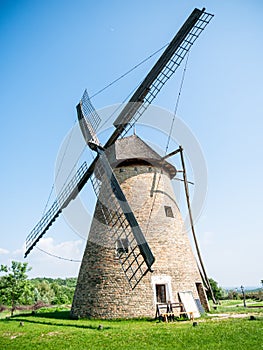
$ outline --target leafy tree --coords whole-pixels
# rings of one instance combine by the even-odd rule
[[[35,301],[42,301],[46,303],[55,304],[67,304],[72,302],[75,289],[77,280],[78,279],[74,277],[64,279],[60,278],[55,278],[55,279],[43,277],[38,277],[31,280],[35,288]]]
[[[211,278],[209,278],[209,280],[211,287],[212,288],[215,299],[218,300],[223,299],[224,295],[224,290],[220,287],[218,286],[218,282],[217,282]],[[210,300],[211,297],[208,292],[208,296]]]
[[[38,301],[40,300],[46,303],[53,303],[53,301],[55,297],[55,293],[53,289],[51,288],[51,284],[45,279],[42,280],[42,281],[36,284],[36,288],[38,292],[38,300],[35,301]]]
[[[11,315],[12,317],[17,303],[22,303],[31,298],[33,294],[33,287],[31,283],[27,279],[27,272],[31,270],[31,268],[28,268],[28,263],[23,263],[15,261],[12,261],[10,268],[6,265],[1,265],[0,271],[6,274],[0,278],[0,298],[2,302],[7,304],[11,304]]]
[[[76,277],[72,277],[70,278],[66,278],[65,281],[65,285],[68,287],[75,289],[77,283],[77,279]]]
[[[64,304],[69,303],[69,299],[67,293],[68,295],[68,289],[67,287],[63,285],[59,285],[58,283],[54,282],[51,285],[51,287],[53,290],[55,294],[55,298],[54,298],[52,303],[55,304]]]

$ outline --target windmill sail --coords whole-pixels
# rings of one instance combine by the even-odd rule
[[[88,169],[86,161],[84,162],[65,188],[59,194],[57,199],[26,238],[26,247],[25,258],[46,232],[62,211],[78,194],[84,186],[92,174],[93,168],[91,165]],[[87,144],[90,140],[96,144],[99,144],[96,134],[94,130],[98,128],[101,120],[99,116],[90,101],[87,91],[85,90],[80,103],[77,108],[79,123],[83,136]]]
[[[97,129],[100,123],[101,119],[91,103],[90,99],[88,95],[87,90],[85,90],[81,100],[78,106],[77,107],[78,118],[80,127],[84,138],[86,142],[87,143],[91,141],[98,145],[99,143],[98,139],[95,132]]]
[[[98,127],[98,123],[93,121],[99,120],[97,113],[93,107],[86,91],[85,90],[84,97],[79,104],[78,113],[79,122],[82,126],[81,130],[86,141],[90,148],[96,151],[99,155],[94,172],[92,175],[91,180],[95,193],[98,199],[99,206],[107,226],[106,231],[110,231],[113,245],[115,245],[119,260],[130,285],[133,289],[137,285],[143,276],[150,270],[155,259],[132,211],[106,157],[104,150],[100,145],[94,129]],[[92,111],[92,113],[86,113],[86,111]]]
[[[114,122],[116,129],[104,147],[107,147],[112,144],[113,144],[120,134],[125,135],[144,112],[152,102],[167,81],[175,72],[190,49],[212,18],[213,15],[205,12],[205,10],[194,9],[194,10],[188,18],[154,66],[145,78],[133,95],[128,103]]]
[[[84,162],[73,177],[68,184],[60,193],[57,198],[57,199],[26,238],[26,248],[25,257],[27,256],[36,244],[49,228],[59,215],[63,209],[68,205],[70,201],[74,199],[78,194],[87,181],[86,178],[88,174],[88,169],[87,164],[88,163]]]
[[[107,148],[112,145],[122,135],[123,137],[140,117],[157,95],[167,81],[174,73],[193,44],[214,15],[206,13],[204,10],[195,9],[188,18],[162,55],[143,81],[133,95],[128,103],[114,122],[115,130],[109,138],[104,147]],[[75,198],[75,189],[72,189],[73,192],[68,194],[68,198],[63,204],[63,206],[58,206],[57,200],[32,231],[27,238],[27,245],[25,257],[27,256],[37,242],[46,232],[53,222],[70,201]],[[84,96],[83,100],[77,106],[77,111],[82,131],[86,142],[93,141],[97,146],[98,142],[93,132],[89,127],[91,125],[94,131],[98,126],[100,120],[94,110],[84,110],[83,103],[88,102],[88,96]],[[80,179],[76,184],[78,191],[80,191],[93,173],[98,157],[98,156],[84,172]],[[87,118],[80,120],[81,113]],[[88,126],[87,119],[90,124]]]
[[[91,181],[102,213],[111,235],[113,244],[115,245],[120,263],[125,274],[132,289],[136,286],[145,274],[150,271],[155,259],[132,211],[118,182],[113,172],[104,152],[99,150],[100,157],[97,162],[95,170],[91,178]]]

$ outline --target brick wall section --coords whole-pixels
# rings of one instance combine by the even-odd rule
[[[115,169],[115,173],[139,223],[156,260],[153,266],[154,273],[148,272],[136,288],[132,291],[116,257],[115,246],[111,241],[107,228],[104,223],[98,206],[96,206],[94,217],[79,273],[77,285],[72,306],[71,315],[75,317],[111,318],[154,317],[156,308],[154,293],[155,287],[152,282],[153,278],[170,278],[172,294],[168,297],[174,302],[178,301],[178,291],[192,291],[194,298],[200,298],[204,308],[208,310],[208,304],[195,258],[193,254],[189,240],[184,228],[180,212],[177,205],[169,176],[165,173],[161,174],[161,168],[145,165],[133,165]],[[167,217],[163,206],[171,206],[174,217]],[[197,291],[196,282],[199,286],[199,296]]]

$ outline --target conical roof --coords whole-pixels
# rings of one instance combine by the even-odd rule
[[[107,155],[112,167],[118,167],[123,166],[126,164],[138,164],[143,162],[152,165],[157,166],[161,168],[169,174],[170,178],[173,178],[176,174],[176,169],[173,165],[166,161],[162,159],[162,157],[140,138],[136,134],[128,137],[119,139],[111,146],[109,151]]]

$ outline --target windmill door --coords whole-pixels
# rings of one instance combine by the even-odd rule
[[[157,303],[167,303],[166,292],[166,285],[164,284],[156,284],[156,299]]]

